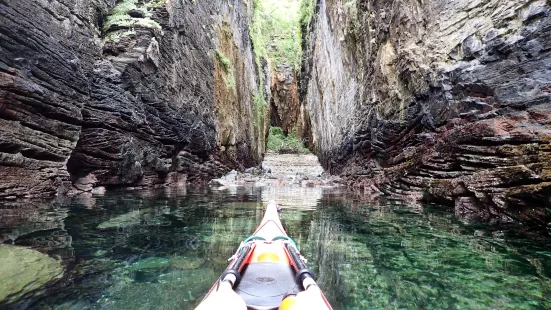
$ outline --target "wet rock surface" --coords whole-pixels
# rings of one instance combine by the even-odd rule
[[[258,164],[264,147],[265,125],[254,123],[253,95],[261,69],[255,68],[248,30],[253,2],[239,1],[232,5],[225,1],[130,1],[136,8],[123,15],[121,2],[110,0],[89,2],[61,0],[45,2],[7,0],[0,4],[0,198],[41,197],[64,193],[73,194],[90,191],[97,186],[137,186],[180,185],[189,182],[202,182],[230,170]],[[224,73],[215,58],[215,51],[224,54],[230,64],[230,71]],[[225,82],[229,73],[236,79],[230,88]]]
[[[342,176],[346,183],[370,197],[383,195],[401,199],[428,199],[453,206],[457,215],[467,220],[483,220],[499,223],[518,221],[542,228],[548,227],[551,217],[545,206],[551,187],[550,146],[550,4],[542,0],[437,1],[350,1],[318,0],[311,31],[305,38],[305,54],[298,102],[294,74],[284,66],[272,79],[265,63],[256,69],[248,28],[253,7],[252,1],[131,1],[135,6],[121,22],[110,18],[122,3],[112,0],[88,2],[63,0],[36,2],[7,0],[0,3],[0,199],[10,199],[104,191],[105,186],[142,188],[203,182],[231,171],[258,165],[264,151],[267,123],[256,116],[269,115],[287,131],[298,124],[298,135],[307,139],[328,172]],[[330,178],[297,170],[268,178],[250,173],[239,177],[241,183],[282,182],[321,187]],[[255,110],[254,93],[261,86],[270,94],[270,85],[258,85],[260,74],[273,83],[275,113]]]
[[[58,280],[63,276],[64,270],[59,260],[56,260],[35,250],[23,247],[10,245],[0,244],[0,274],[2,274],[0,281],[0,306],[4,303],[8,303],[18,299],[22,296],[31,292],[37,293],[46,283]]]
[[[304,65],[301,80],[301,93],[306,99],[310,116],[314,148],[322,164],[329,172],[343,176],[349,185],[370,196],[383,195],[403,199],[427,199],[453,206],[457,215],[466,220],[481,220],[499,223],[518,221],[533,227],[543,228],[551,219],[544,206],[551,188],[549,146],[551,100],[550,47],[551,21],[549,3],[541,0],[509,1],[394,1],[343,1],[319,0],[317,4],[311,32],[307,38]]]
[[[325,174],[316,156],[312,154],[279,154],[267,153],[262,164],[263,169],[269,170],[272,175],[278,176],[282,176],[296,174],[304,175],[310,177],[318,177]]]
[[[257,187],[265,187],[269,188],[276,187],[282,188],[297,187],[310,188],[319,187],[328,188],[341,186],[341,178],[330,175],[324,172],[316,156],[312,154],[285,154],[267,153],[261,165],[261,168],[251,168],[247,169],[243,172],[239,172],[234,170],[220,178],[211,180],[210,185],[221,189],[232,187],[250,185]]]

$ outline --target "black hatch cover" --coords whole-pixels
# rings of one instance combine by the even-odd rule
[[[235,290],[244,300],[249,308],[260,310],[268,310],[277,309],[285,296],[290,293],[298,293],[298,285],[295,280],[294,272],[291,266],[286,264],[268,262],[266,263],[256,263],[248,264],[242,272],[242,278]]]

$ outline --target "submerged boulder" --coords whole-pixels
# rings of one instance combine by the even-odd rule
[[[0,245],[0,273],[2,276],[0,279],[0,304],[5,302],[7,303],[15,301],[23,295],[41,288],[48,282],[58,280],[63,276],[64,271],[61,262],[50,257],[35,250],[23,247],[10,245]]]
[[[100,223],[97,227],[98,230],[128,228],[134,226],[140,225],[147,226],[160,226],[165,224],[166,220],[162,215],[170,213],[170,209],[163,207],[158,208],[150,208],[138,210],[134,210],[112,218],[104,222]]]
[[[110,219],[98,225],[97,229],[104,230],[102,229],[122,228],[136,225],[140,224],[141,220],[141,215],[140,210],[131,210],[133,211],[118,216]]]

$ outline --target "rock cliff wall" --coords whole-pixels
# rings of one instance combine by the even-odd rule
[[[273,126],[281,127],[285,135],[293,134],[308,145],[311,139],[309,125],[309,115],[303,102],[300,101],[299,94],[297,74],[292,66],[286,64],[282,64],[277,67],[272,74],[271,89],[271,109],[270,125]]]
[[[551,113],[551,21],[549,3],[541,0],[429,1],[401,0],[318,0],[310,34],[305,38],[306,54],[301,80],[301,95],[305,98],[310,116],[314,147],[324,166],[332,172],[346,176],[350,184],[367,193],[412,199],[429,199],[453,205],[458,215],[466,219],[480,219],[500,222],[525,221],[537,226],[544,225],[550,216],[545,206],[551,185],[551,140],[549,120]]]
[[[48,196],[61,192],[87,191],[98,185],[121,186],[149,186],[199,181],[216,176],[229,169],[258,164],[264,151],[266,124],[255,109],[253,99],[262,69],[255,65],[248,27],[252,17],[252,1],[126,0],[71,1],[67,0],[43,1],[2,0],[0,8],[0,198]]]
[[[289,65],[283,64],[276,68],[274,73],[272,74],[271,89],[272,96],[271,101],[271,125],[274,126],[281,127],[283,131],[286,135],[292,132],[293,128],[297,125],[300,113],[300,106],[298,98],[298,93],[296,75],[293,67]]]

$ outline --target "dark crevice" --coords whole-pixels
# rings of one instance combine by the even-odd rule
[[[480,162],[471,161],[460,159],[458,159],[458,165],[464,167],[472,168],[489,169],[493,169],[499,167],[498,165],[490,163]]]
[[[527,140],[503,140],[497,136],[495,141],[489,140],[492,138],[488,137],[488,139],[480,139],[475,141],[471,140],[461,142],[460,145],[479,147],[483,146],[484,147],[507,146],[518,146],[528,144],[538,143],[538,141],[533,138],[527,139],[529,138],[523,138]]]
[[[544,181],[538,178],[539,179],[523,179],[511,181],[507,181],[507,182],[506,186],[494,186],[497,188],[505,189],[509,188],[527,186],[542,184],[541,183]]]
[[[459,151],[456,157],[467,155],[478,156],[490,157],[494,157],[496,159],[506,159],[511,157],[505,154],[502,154],[495,152],[480,150],[480,151],[461,149],[460,147],[460,153]]]
[[[66,160],[66,157],[62,155],[56,154],[49,152],[46,151],[29,148],[25,148],[20,150],[20,152],[24,157],[42,161],[63,162]]]
[[[11,154],[15,154],[19,153],[22,147],[20,144],[17,144],[4,141],[0,141],[0,152],[3,153]]]

